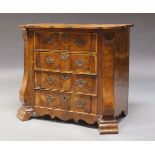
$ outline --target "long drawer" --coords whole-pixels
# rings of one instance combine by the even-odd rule
[[[35,49],[42,49],[59,50],[63,50],[80,51],[92,51],[96,52],[97,50],[97,34],[95,33],[82,33],[64,32],[36,32],[35,35],[35,43],[34,45]]]
[[[79,112],[88,113],[96,114],[97,112],[97,98],[94,96],[79,94],[73,94],[56,91],[50,91],[36,90],[35,95],[35,102],[36,106],[43,107],[58,109],[63,109],[69,111]]]
[[[88,53],[73,53],[58,51],[56,52],[36,52],[34,53],[35,63],[35,69],[51,70],[60,71],[66,71],[78,73],[92,74],[96,74],[97,70],[96,68],[97,66],[97,58],[96,54]]]
[[[87,94],[97,95],[97,80],[95,75],[81,75],[71,74],[61,73],[57,73],[41,72],[39,71],[35,73],[35,88],[38,89],[55,90],[67,92],[71,92]]]

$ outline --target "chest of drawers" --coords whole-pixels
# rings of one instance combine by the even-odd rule
[[[119,116],[127,115],[128,94],[129,50],[129,39],[130,27],[134,26],[131,24],[102,24],[98,25],[94,24],[81,25],[77,24],[28,24],[19,26],[22,28],[24,43],[24,76],[20,93],[20,99],[23,104],[17,113],[17,117],[23,121],[28,120],[33,116],[33,112],[40,116],[48,115],[52,118],[56,117],[62,120],[72,120],[77,121],[82,120],[89,124],[93,124],[98,123],[98,127],[101,134],[112,133],[118,133],[118,127],[116,119]]]

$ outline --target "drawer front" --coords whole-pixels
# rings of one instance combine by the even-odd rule
[[[95,52],[97,48],[97,42],[96,44],[97,39],[96,34],[92,33],[72,33],[71,38],[71,51],[93,51]]]
[[[35,58],[35,67],[36,69],[55,70],[59,71],[60,70],[65,71],[69,71],[71,70],[70,65],[71,67],[70,62],[71,62],[70,59],[70,55],[69,53],[57,52],[35,52],[34,56]]]
[[[65,33],[61,32],[37,32],[35,35],[35,48],[38,49],[43,49],[58,50],[58,49],[61,50],[61,49],[65,50],[69,50],[70,48],[70,39],[69,34],[64,32]]]
[[[79,51],[91,51],[96,52],[97,50],[97,35],[94,33],[82,33],[64,32],[36,32],[35,35],[35,49],[41,49],[58,50],[62,50]]]
[[[81,95],[72,94],[71,99],[71,110],[76,112],[80,112],[89,113],[91,112],[91,108],[90,97],[91,96]]]
[[[44,89],[57,90],[70,92],[71,91],[77,93],[81,93],[88,94],[97,95],[97,81],[96,76],[82,75],[75,75],[63,73],[50,73],[36,72],[35,75],[35,87],[37,88]]]
[[[71,94],[65,93],[61,93],[60,96],[60,108],[66,110],[70,110],[71,98]]]
[[[96,70],[97,64],[97,60],[96,55],[92,54],[76,54],[66,53],[59,51],[61,52],[35,52],[34,56],[35,58],[35,69],[53,70],[60,71],[67,71],[75,73],[96,74],[97,72],[97,68]]]
[[[35,75],[35,87],[43,88],[47,89],[51,89],[53,90],[55,89],[60,90],[61,86],[60,81],[60,77],[59,73],[48,73],[36,72]]]
[[[60,66],[59,57],[60,56],[59,53],[49,52],[35,52],[35,57],[34,55],[35,59],[35,68],[40,69],[46,69],[59,70],[59,64]]]
[[[36,106],[46,107],[60,109],[66,110],[70,110],[71,99],[71,95],[67,93],[54,92],[46,91],[36,91],[35,96],[35,100]]]
[[[35,48],[38,49],[52,49],[50,50],[58,49],[59,45],[59,33],[55,32],[49,33],[51,32],[37,32],[35,35]]]
[[[85,54],[71,54],[71,68],[74,72],[79,73],[77,72],[92,73],[96,73],[96,57],[95,55]]]
[[[98,98],[87,95],[81,95],[75,94],[63,93],[57,92],[43,91],[37,90],[35,93],[35,105],[37,106],[51,108],[66,110],[70,111],[79,112],[95,114],[97,114],[97,99]]]
[[[55,92],[41,91],[36,91],[35,96],[35,100],[36,106],[39,106],[46,107],[59,109],[60,107],[60,99],[59,95],[60,97],[59,93]]]
[[[96,76],[82,75],[73,75],[72,78],[72,91],[78,93],[92,94],[96,95],[97,93],[97,83]]]
[[[61,73],[46,73],[38,71],[38,72],[35,73],[35,86],[36,88],[45,89],[56,90],[67,91],[71,91],[71,78],[72,78],[71,74]]]

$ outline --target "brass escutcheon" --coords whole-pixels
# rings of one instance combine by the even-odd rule
[[[54,63],[54,59],[50,57],[46,57],[46,61],[49,65],[50,64]]]
[[[85,84],[86,82],[84,80],[80,79],[76,80],[75,81],[76,85],[80,87],[81,89]]]
[[[56,97],[54,97],[51,95],[47,95],[46,98],[48,102],[53,102],[55,98]]]
[[[62,96],[61,97],[61,102],[63,103],[69,100],[69,97],[65,95],[64,95]]]
[[[54,41],[53,37],[49,36],[49,38],[48,36],[46,40],[48,44],[50,44],[54,42]]]
[[[55,82],[55,78],[52,76],[53,77],[49,77],[48,76],[47,81],[49,84],[53,84]]]
[[[84,105],[84,101],[82,99],[78,99],[77,101],[77,105],[80,107],[82,107]]]
[[[84,60],[79,59],[75,61],[75,62],[78,67],[82,67],[84,64],[85,63]]]
[[[63,73],[62,75],[61,73],[61,77],[63,80],[67,80],[69,78],[69,74]]]
[[[76,43],[79,47],[81,47],[85,45],[85,40],[84,40],[81,38],[77,38]]]
[[[64,54],[60,54],[60,59],[65,61],[66,60],[69,58],[69,54],[63,53]]]

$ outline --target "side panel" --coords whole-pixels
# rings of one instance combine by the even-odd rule
[[[128,95],[129,77],[129,37],[130,29],[123,29],[125,30],[121,30],[116,33],[116,43],[115,60],[115,76],[114,74],[115,80],[115,116],[118,116],[122,114],[127,115],[128,107]]]
[[[22,84],[20,91],[20,99],[22,103],[26,106],[31,106],[31,108],[34,104],[34,67],[33,62],[34,64],[33,59],[34,61],[33,54],[33,35],[34,37],[33,31],[28,31],[28,30],[23,28],[22,31],[23,31],[24,47],[24,74]]]
[[[97,55],[97,89],[98,87],[97,92],[97,111],[98,115],[102,116],[103,114],[103,32],[102,30],[98,30],[98,36],[97,40],[98,40],[97,44],[98,48]]]
[[[115,32],[111,31],[106,31],[104,32],[103,33],[103,60],[102,58],[103,71],[102,75],[103,81],[103,118],[106,117],[113,117],[114,115],[114,63],[115,45]]]

